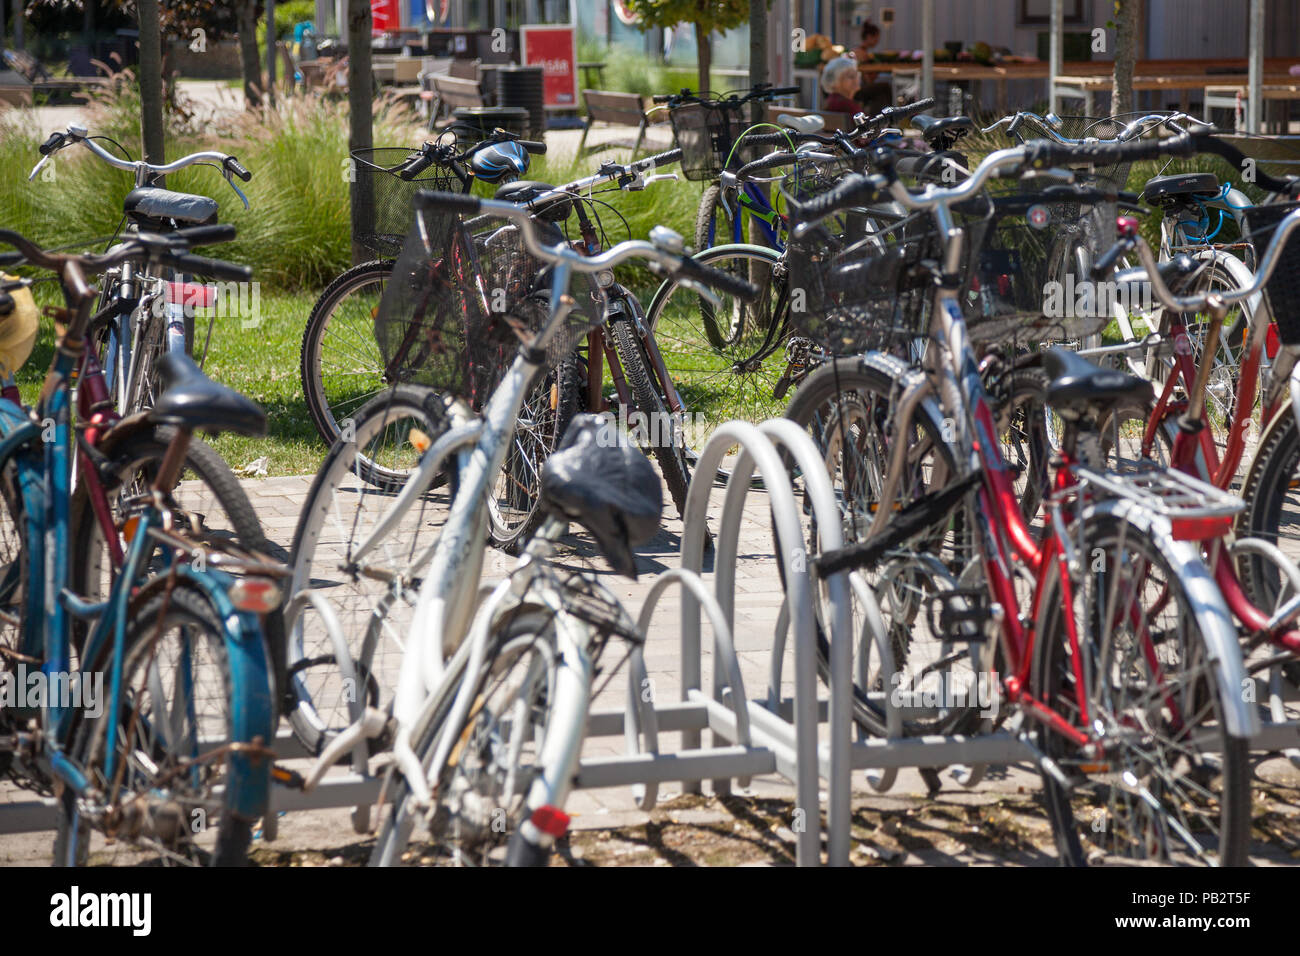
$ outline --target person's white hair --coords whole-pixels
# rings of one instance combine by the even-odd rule
[[[823,91],[828,93],[838,83],[841,76],[848,70],[856,71],[858,68],[856,59],[848,56],[839,56],[826,63],[820,78],[820,84]]]

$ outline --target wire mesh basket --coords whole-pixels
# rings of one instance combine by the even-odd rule
[[[1300,345],[1300,243],[1293,233],[1280,253],[1277,265],[1265,286],[1264,292],[1281,342],[1287,345]],[[1255,249],[1256,261],[1264,255],[1281,222],[1286,216],[1300,208],[1300,201],[1249,207],[1244,212],[1251,242]]]
[[[460,183],[451,171],[435,163],[409,180],[401,177],[399,170],[420,150],[395,147],[376,147],[351,150],[355,177],[352,187],[357,198],[352,226],[354,241],[382,257],[391,258],[397,256],[413,220],[412,202],[418,190],[460,191]]]
[[[683,104],[670,107],[669,114],[676,146],[682,150],[681,171],[689,181],[707,181],[717,178],[726,167],[730,157],[733,168],[752,159],[754,150],[743,146],[733,150],[737,136],[743,132],[744,126],[737,108],[724,106],[717,102]]]
[[[786,248],[791,325],[796,334],[812,340],[829,354],[850,354],[871,349],[888,349],[927,333],[928,307],[934,292],[934,276],[943,257],[944,243],[928,212],[884,223],[861,210],[846,210],[836,214],[801,236],[796,228],[803,223],[798,206],[790,207],[791,232]],[[817,170],[801,167],[782,183],[782,195],[788,201],[813,198]],[[986,215],[970,209],[957,215],[958,223],[973,233],[976,244]]]
[[[581,337],[602,320],[605,314],[593,283],[576,276],[571,292],[576,304],[562,321],[549,328],[550,294],[548,267],[525,250],[518,228],[510,221],[491,215],[469,217],[443,212],[417,195],[411,226],[377,309],[374,328],[388,383],[421,383],[481,410],[522,346],[544,347],[550,366],[572,351]],[[563,236],[549,223],[536,222],[547,244],[563,243]],[[580,281],[587,295],[579,294]]]
[[[1099,332],[1111,321],[1109,287],[1092,281],[1088,269],[1114,242],[1113,217],[1109,219],[1109,232],[1105,217],[1096,215],[1096,207],[1078,202],[1045,202],[1039,193],[993,197],[991,215],[977,254],[968,294],[967,327],[975,343],[1011,342],[1020,346],[1079,339]]]

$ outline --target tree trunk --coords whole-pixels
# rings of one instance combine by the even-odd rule
[[[749,83],[751,87],[769,82],[769,57],[767,40],[768,26],[768,11],[766,2],[751,2],[749,6]],[[761,122],[766,118],[762,100],[753,100],[751,104],[751,123]]]
[[[698,54],[698,88],[700,92],[709,90],[711,62],[711,45],[709,33],[699,24],[694,25]]]
[[[276,55],[276,34],[274,22],[275,6],[275,0],[266,0],[265,9],[267,32],[266,94],[268,105],[274,107],[275,101]]]
[[[138,0],[139,52],[139,83],[141,92],[142,132],[145,161],[154,164],[165,163],[164,154],[161,36],[159,0]]]
[[[350,118],[350,150],[365,149],[373,146],[373,112],[371,39],[372,23],[371,7],[368,0],[349,0],[347,30],[349,63],[348,70],[348,91]],[[374,201],[365,188],[371,186],[370,178],[358,178],[352,183],[351,208],[354,235],[373,231]],[[352,248],[353,263],[358,264],[374,257],[370,251],[354,241]]]
[[[260,108],[262,102],[261,87],[261,73],[256,40],[257,0],[237,0],[237,23],[246,106],[249,110]]]
[[[1138,36],[1137,24],[1138,10],[1141,0],[1115,0],[1116,43],[1113,78],[1113,90],[1111,112],[1112,116],[1130,112],[1134,109],[1133,76],[1136,68]]]

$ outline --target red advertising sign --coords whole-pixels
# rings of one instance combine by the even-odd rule
[[[545,105],[556,107],[576,107],[576,65],[576,28],[572,25],[524,25],[520,27],[523,64],[538,65],[543,67]]]
[[[372,16],[372,34],[379,34],[387,32],[395,32],[401,29],[401,16],[399,0],[370,0]]]

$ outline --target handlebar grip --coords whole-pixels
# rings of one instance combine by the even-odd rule
[[[667,104],[672,98],[674,94],[657,94],[652,96],[652,102],[656,104]]]
[[[738,179],[743,180],[750,176],[775,168],[792,165],[799,160],[796,154],[789,152],[776,152],[760,158],[749,163],[737,170],[736,175]]]
[[[1087,164],[1104,165],[1168,156],[1190,156],[1198,152],[1197,144],[1192,137],[1184,135],[1161,140],[1141,140],[1122,143],[1102,142],[1073,145],[1061,144],[1045,140],[1035,140],[1026,144],[1026,157],[1030,168]]]
[[[829,190],[804,202],[789,202],[791,218],[802,223],[816,221],[844,208],[878,201],[887,186],[887,180],[877,175],[870,176],[854,173],[847,176]]]
[[[1103,280],[1113,272],[1120,257],[1130,251],[1135,244],[1134,240],[1129,238],[1121,238],[1094,263],[1091,270],[1092,278],[1096,280]]]
[[[398,172],[399,178],[405,181],[412,180],[434,163],[434,156],[429,153],[422,151],[407,160]]]
[[[1007,137],[1014,138],[1024,121],[1024,117],[1022,114],[1018,113],[1007,127]]]
[[[516,140],[517,144],[530,154],[537,155],[542,155],[547,153],[547,146],[544,142],[525,140]]]
[[[233,156],[226,158],[225,163],[226,167],[235,175],[246,182],[250,181],[252,177],[252,173],[244,167]]]
[[[219,244],[231,241],[236,238],[237,230],[233,224],[214,224],[189,227],[178,230],[171,234],[172,239],[181,241],[189,247],[194,247]]]
[[[18,252],[5,252],[0,254],[0,267],[13,266],[19,265],[25,261],[24,256]]]
[[[757,299],[761,291],[758,287],[746,280],[728,273],[705,265],[692,258],[683,258],[675,274],[676,278],[691,279],[714,289],[734,296],[746,302],[752,302]]]
[[[415,200],[417,207],[423,209],[432,209],[450,213],[473,216],[480,212],[482,204],[481,198],[472,195],[422,190],[417,193]]]
[[[682,151],[678,147],[647,158],[648,159],[641,162],[650,162],[650,168],[657,168],[678,163],[682,160]]]
[[[180,271],[220,279],[238,281],[247,281],[252,277],[252,271],[249,267],[221,260],[186,254],[170,254],[162,257],[162,263]]]
[[[768,89],[764,91],[765,95],[773,97],[780,96],[799,95],[801,92],[801,88],[797,86]]]
[[[56,131],[50,135],[47,139],[38,149],[42,156],[47,156],[61,147],[66,139],[66,134],[61,131]]]
[[[898,117],[911,117],[935,106],[935,98],[927,97],[902,106],[885,108],[876,118],[877,120]]]

